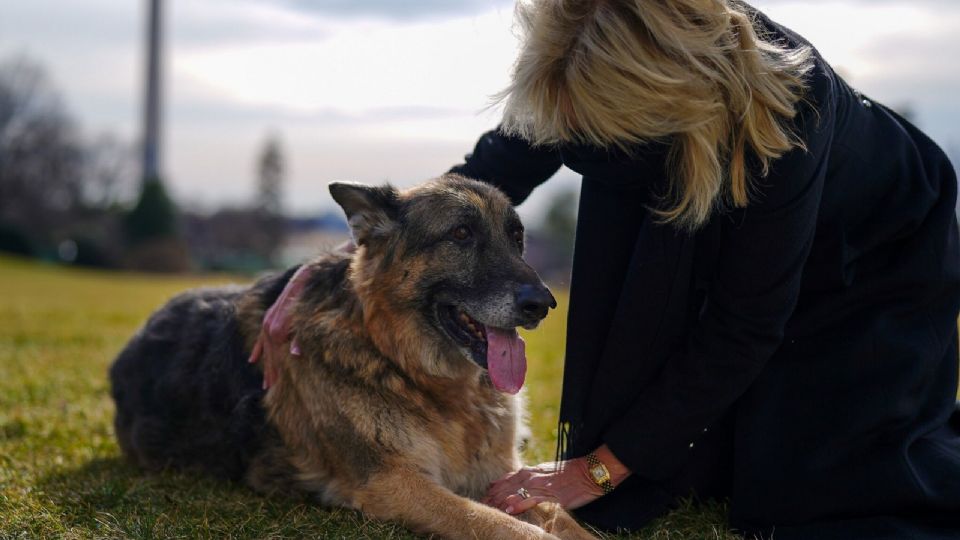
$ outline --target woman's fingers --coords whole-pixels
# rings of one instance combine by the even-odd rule
[[[263,389],[266,390],[270,388],[273,384],[273,374],[271,358],[269,353],[264,355],[263,370]]]
[[[291,278],[272,305],[266,310],[263,322],[263,326],[274,341],[279,342],[286,341],[289,337],[289,329],[290,309],[304,288],[310,273],[305,267],[301,267]]]
[[[523,468],[518,471],[511,471],[506,473],[494,481],[489,485],[493,486],[501,483],[508,480],[523,471]]]
[[[263,375],[264,379],[263,386],[264,390],[268,389],[274,385],[278,378],[278,353],[276,349],[276,345],[266,340],[267,344],[263,352]]]
[[[508,485],[500,485],[495,489],[489,490],[485,498],[487,502],[485,504],[496,507],[502,507],[503,500],[512,493],[516,492],[523,484],[518,482]]]
[[[274,306],[277,310],[273,313],[268,313],[264,320],[264,324],[271,339],[276,342],[283,342],[287,340],[289,336],[289,324],[286,305],[290,300],[285,296],[281,296]]]
[[[485,504],[496,507],[502,508],[502,503],[506,497],[515,492],[522,486],[521,482],[509,485],[500,485],[495,489],[488,491],[487,496],[484,498],[488,501]]]
[[[272,305],[266,310],[261,325],[261,329],[250,356],[247,362],[254,363],[262,360],[263,366],[263,390],[272,387],[278,379],[279,362],[290,356],[301,356],[301,350],[300,345],[295,339],[291,339],[290,322],[292,316],[291,309],[307,284],[311,271],[308,266],[302,266],[290,279]]]
[[[277,378],[277,371],[276,358],[286,356],[279,348],[283,346],[269,337],[268,331],[262,330],[258,338],[248,359],[248,363],[255,363],[262,360],[263,368],[263,383],[262,388],[265,390],[272,386]],[[298,342],[293,338],[288,347],[288,351],[291,356],[301,356],[301,350]]]
[[[556,502],[556,498],[550,495],[538,495],[530,494],[528,497],[524,498],[517,493],[508,497],[501,509],[507,513],[513,515],[521,514],[531,509],[541,502]]]
[[[512,496],[518,496],[519,489],[524,488],[530,490],[535,490],[538,494],[546,487],[550,485],[550,477],[539,475],[527,470],[522,470],[511,474],[505,479],[492,484],[482,502],[487,505],[502,509],[506,507],[505,501]]]
[[[258,337],[255,343],[252,351],[248,359],[248,363],[255,363],[259,360],[262,353],[263,346],[262,343],[262,333]]]
[[[558,472],[560,467],[560,463],[556,462],[545,462],[533,466],[527,467],[523,469],[534,473],[553,473]]]
[[[535,474],[531,470],[525,469],[520,469],[513,474],[510,478],[512,480],[524,481],[528,479]]]
[[[511,485],[518,484],[529,477],[521,471],[517,471],[515,472],[511,472],[496,480],[489,485],[487,493],[490,494],[509,489]]]
[[[511,514],[518,514],[526,511],[542,502],[555,502],[566,508],[576,508],[588,503],[600,496],[585,479],[585,475],[579,471],[577,465],[569,466],[570,462],[563,462],[559,464],[552,463],[543,464],[508,474],[492,484],[483,500],[484,504],[497,508]]]
[[[489,487],[487,493],[487,497],[500,500],[511,492],[515,491],[522,486],[525,481],[529,479],[531,473],[522,471],[512,472],[492,483]]]

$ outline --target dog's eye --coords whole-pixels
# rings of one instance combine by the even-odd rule
[[[521,227],[513,230],[512,235],[513,239],[521,250],[523,249],[524,241],[524,231]]]
[[[456,227],[451,231],[450,236],[455,240],[461,242],[468,240],[472,237],[472,231],[467,225],[461,225]]]

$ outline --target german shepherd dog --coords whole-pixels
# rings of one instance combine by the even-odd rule
[[[344,183],[331,183],[329,192],[346,213],[357,248],[353,254],[331,253],[313,261],[309,281],[291,310],[292,328],[302,354],[280,362],[273,387],[263,391],[261,367],[246,362],[267,308],[274,302],[295,270],[262,279],[251,287],[202,289],[183,293],[156,312],[123,350],[109,371],[117,409],[115,429],[124,454],[146,469],[187,468],[242,480],[262,493],[304,491],[316,496],[322,503],[357,509],[377,519],[398,521],[415,530],[449,538],[492,539],[594,538],[556,504],[541,504],[518,519],[477,502],[492,481],[520,466],[518,447],[521,413],[518,395],[527,368],[523,345],[515,327],[535,328],[556,302],[533,269],[523,261],[523,226],[507,198],[494,187],[452,174],[405,191]]]

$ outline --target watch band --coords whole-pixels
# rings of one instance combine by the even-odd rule
[[[588,470],[594,483],[601,487],[604,495],[608,494],[614,490],[609,471],[606,467],[592,451],[586,457],[588,465]]]

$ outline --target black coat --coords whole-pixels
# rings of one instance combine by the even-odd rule
[[[561,417],[567,457],[580,456],[605,443],[635,474],[614,492],[577,512],[600,527],[640,527],[681,494],[730,495],[732,526],[764,535],[776,527],[776,538],[905,538],[925,532],[935,538],[960,536],[960,415],[955,414],[958,376],[957,319],[960,302],[960,256],[955,208],[956,174],[941,150],[924,134],[890,110],[851,89],[818,55],[809,90],[794,126],[807,148],[793,150],[776,161],[746,209],[721,212],[692,235],[658,223],[647,208],[657,204],[666,182],[666,144],[650,144],[627,153],[570,145],[536,149],[523,141],[490,131],[455,171],[498,185],[518,204],[563,164],[583,175],[573,270]],[[775,37],[797,46],[803,38],[760,16],[760,20]]]

